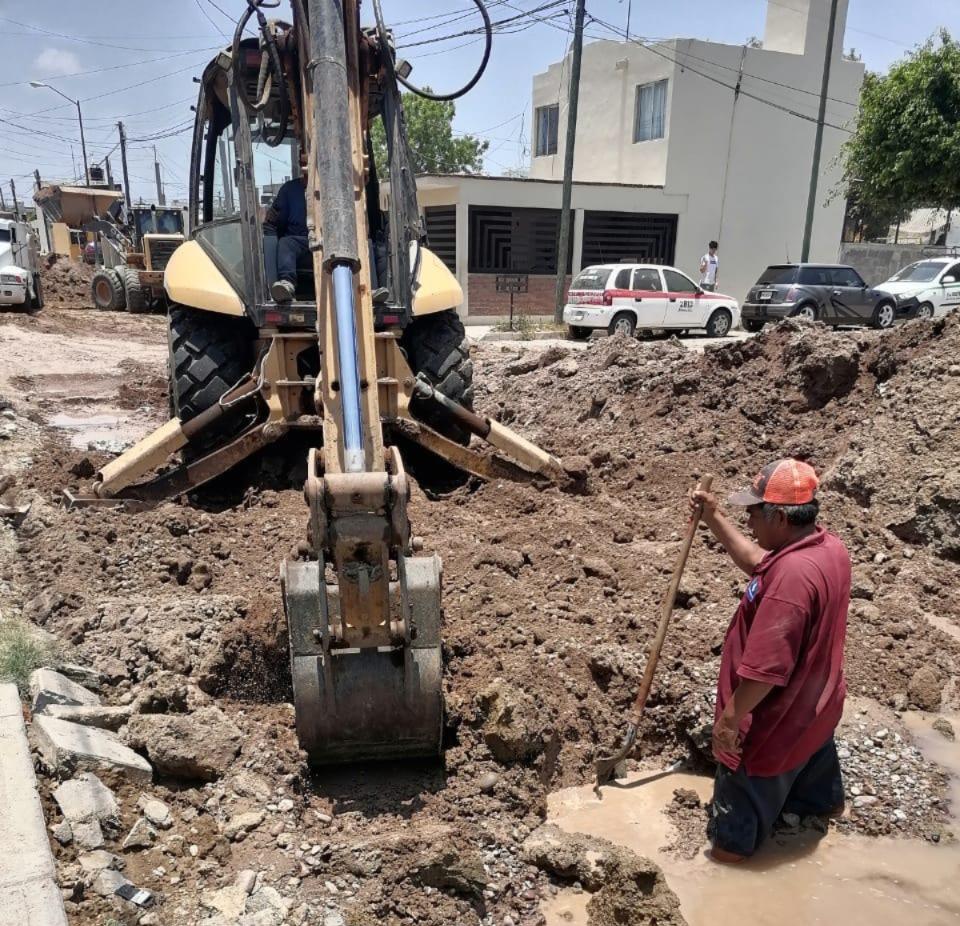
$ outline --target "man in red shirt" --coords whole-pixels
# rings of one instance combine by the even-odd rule
[[[747,524],[756,541],[751,543],[719,509],[715,495],[695,491],[692,502],[702,504],[702,518],[739,568],[751,577],[726,634],[721,658],[712,749],[719,762],[709,832],[714,860],[733,863],[753,854],[770,832],[780,813],[835,814],[843,811],[843,786],[833,733],[841,717],[845,693],[843,653],[851,579],[850,557],[841,540],[816,524],[818,479],[811,466],[789,458],[766,465],[748,489],[729,496],[730,505],[747,507]]]

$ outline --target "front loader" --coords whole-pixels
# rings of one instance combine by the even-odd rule
[[[316,435],[306,463],[309,555],[283,562],[281,576],[289,632],[297,730],[302,745],[314,764],[437,754],[442,744],[441,561],[437,555],[418,555],[407,512],[410,487],[396,439],[399,435],[480,478],[552,479],[561,473],[558,460],[499,423],[472,411],[472,368],[463,327],[454,309],[463,295],[455,278],[426,246],[409,158],[392,44],[377,8],[377,29],[361,30],[357,0],[292,0],[293,25],[265,19],[262,0],[248,0],[230,48],[216,57],[201,77],[191,168],[191,234],[166,265],[173,419],[99,471],[91,493],[68,497],[69,504],[152,505],[198,487],[294,429]],[[264,173],[295,175],[303,161],[310,261],[298,271],[294,301],[278,304],[268,297],[278,246],[263,223]],[[382,118],[389,148],[390,206],[383,212],[370,135],[371,122]],[[254,16],[260,36],[246,39],[243,32]],[[501,453],[478,450],[471,436],[486,442]]]

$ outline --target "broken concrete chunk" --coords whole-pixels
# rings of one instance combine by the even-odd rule
[[[126,746],[114,734],[40,714],[34,717],[32,729],[37,746],[44,760],[58,775],[66,776],[78,769],[96,770],[104,768],[118,770],[134,780],[149,783],[152,779],[152,769],[149,763]]]
[[[77,664],[69,663],[58,663],[55,670],[65,676],[72,681],[90,690],[95,692],[100,690],[102,683],[101,674],[95,669]]]
[[[91,819],[74,823],[70,826],[74,841],[81,849],[94,850],[100,848],[104,843],[103,833],[99,821],[95,819]]]
[[[249,832],[255,829],[263,822],[265,815],[263,811],[253,811],[235,815],[228,821],[223,830],[223,835],[228,839],[232,841],[238,841]]]
[[[65,818],[71,823],[81,822],[92,819],[100,820],[117,819],[119,811],[117,801],[112,791],[104,785],[96,775],[85,773],[74,779],[64,782],[52,793]]]
[[[137,806],[143,813],[146,819],[155,826],[161,829],[168,829],[172,826],[173,822],[169,807],[163,802],[146,794],[142,794],[138,801]]]
[[[45,667],[34,671],[30,676],[29,685],[32,703],[32,709],[35,714],[43,712],[47,705],[53,704],[98,706],[100,702],[99,696],[61,674]]]
[[[122,845],[123,851],[137,850],[149,848],[155,843],[157,834],[156,831],[145,818],[140,818],[134,825],[125,839]]]
[[[93,889],[102,896],[106,897],[113,896],[122,885],[130,885],[130,883],[121,873],[109,868],[103,868],[97,875],[93,883]]]
[[[200,708],[191,714],[137,714],[132,717],[126,729],[127,742],[134,748],[145,751],[160,773],[182,779],[212,781],[224,774],[240,751],[241,732],[217,707],[209,706]]]
[[[944,718],[939,717],[932,723],[932,728],[948,740],[953,741],[955,740],[955,732],[951,723]]]
[[[234,922],[245,913],[248,895],[242,886],[234,884],[215,891],[202,894],[200,898],[201,905],[206,909],[218,912],[227,922]]]
[[[105,850],[99,849],[97,850],[80,854],[77,860],[84,872],[94,875],[106,869],[117,869],[123,866],[120,858]]]
[[[133,712],[133,705],[112,706],[96,705],[74,705],[50,704],[45,708],[44,713],[56,718],[83,725],[105,729],[115,732],[127,723]]]

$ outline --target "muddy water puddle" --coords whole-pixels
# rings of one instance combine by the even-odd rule
[[[47,419],[50,426],[67,432],[71,445],[80,451],[91,448],[119,452],[138,440],[156,425],[155,415],[141,412],[98,408],[96,412],[84,414],[78,412],[53,414]]]
[[[843,835],[832,829],[818,841],[810,834],[770,839],[755,858],[736,866],[716,866],[701,852],[688,861],[661,851],[671,838],[672,824],[663,812],[677,788],[692,788],[706,802],[712,794],[712,778],[682,773],[657,776],[646,771],[605,789],[600,800],[589,786],[557,792],[549,798],[548,819],[565,830],[602,837],[656,861],[680,901],[682,913],[691,926],[805,926],[841,923],[845,926],[899,926],[904,923],[926,926],[960,925],[960,844],[940,845],[914,840]],[[930,715],[907,715],[905,721],[926,757],[949,770],[953,777],[952,806],[954,818],[960,809],[960,746],[930,729]],[[548,926],[586,926],[589,894],[564,891],[543,906]]]

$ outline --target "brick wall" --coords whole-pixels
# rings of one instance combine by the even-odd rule
[[[496,292],[496,274],[479,274],[473,273],[468,275],[469,316],[508,316],[510,309],[510,294]],[[545,315],[553,315],[555,304],[555,293],[556,279],[555,275],[529,275],[528,293],[514,293],[514,314]],[[566,278],[566,288],[570,286],[571,279],[569,274]]]

